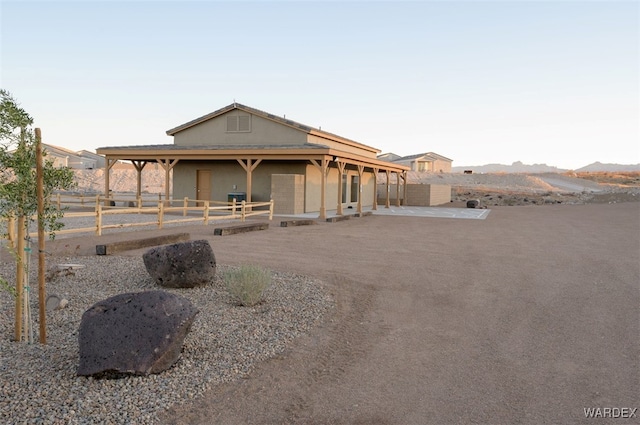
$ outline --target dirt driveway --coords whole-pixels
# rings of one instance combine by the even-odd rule
[[[296,341],[288,352],[259,366],[247,379],[214,388],[207,396],[188,405],[174,406],[162,420],[168,424],[431,424],[596,423],[585,417],[584,408],[640,408],[640,261],[640,202],[610,205],[555,205],[536,207],[498,207],[484,220],[373,216],[330,224],[280,228],[276,219],[269,230],[223,237],[204,235],[201,228],[192,227],[192,238],[208,237],[220,264],[258,263],[276,270],[286,270],[320,277],[328,283],[338,302],[337,312],[311,334]],[[615,423],[636,423],[637,417]]]

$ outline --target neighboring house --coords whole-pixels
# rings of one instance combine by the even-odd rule
[[[452,166],[452,160],[432,152],[428,152],[397,158],[392,160],[394,163],[403,165],[409,167],[412,171],[425,172],[433,172],[450,173]]]
[[[87,151],[74,152],[65,148],[42,143],[43,149],[46,153],[47,159],[53,162],[54,167],[68,167],[74,169],[94,169],[104,167],[105,163],[104,157]]]
[[[393,153],[384,153],[386,154],[381,154],[376,157],[380,160],[391,162],[395,162],[394,161],[401,158],[401,156]]]
[[[294,214],[318,212],[321,218],[326,217],[326,211],[335,209],[341,215],[344,208],[377,207],[376,186],[376,173],[396,174],[395,181],[405,180],[408,167],[377,159],[378,149],[247,106],[235,103],[171,129],[166,132],[175,139],[172,145],[101,147],[96,152],[105,156],[107,171],[118,160],[132,161],[140,176],[147,163],[158,163],[165,169],[167,198],[171,171],[173,174],[173,197],[226,202],[233,197],[256,202],[274,200],[275,212],[279,214]],[[109,191],[109,173],[105,172],[105,192]]]
[[[91,168],[97,169],[100,169],[105,167],[106,162],[104,156],[85,150],[82,150],[77,152],[77,154],[84,158],[88,160],[92,160],[94,165],[95,166]]]

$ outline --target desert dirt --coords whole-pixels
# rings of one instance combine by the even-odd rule
[[[209,239],[219,264],[252,264],[321,278],[337,302],[336,309],[311,333],[294,341],[286,352],[259,365],[246,378],[213,388],[206,396],[184,405],[171,406],[162,419],[163,424],[425,424],[589,423],[583,409],[602,407],[640,407],[640,311],[640,203],[619,200],[570,205],[545,202],[537,206],[493,206],[486,220],[389,216],[369,216],[336,223],[319,222],[311,226],[281,227],[277,217],[268,230],[227,236],[213,236],[213,227],[181,226],[195,239]],[[90,255],[98,240],[128,238],[130,233],[97,237],[67,238],[53,242],[48,250],[63,254],[69,249]],[[135,232],[140,236],[176,232],[176,228]],[[141,255],[144,249],[121,254]]]

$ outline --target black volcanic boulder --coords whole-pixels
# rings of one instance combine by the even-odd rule
[[[207,240],[198,240],[154,247],[143,254],[143,260],[147,271],[157,284],[164,287],[179,288],[191,288],[206,285],[214,279],[216,271],[216,261],[212,248]]]
[[[98,375],[107,376],[155,374],[169,369],[180,357],[184,340],[198,311],[188,299],[163,291],[155,290],[146,292],[121,294],[96,303],[83,314],[79,331],[79,363],[77,374],[83,376]]]
[[[468,200],[466,204],[466,207],[469,208],[480,208],[480,201],[478,200]]]

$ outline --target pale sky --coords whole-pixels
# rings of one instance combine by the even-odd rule
[[[41,128],[44,142],[74,150],[94,150],[99,147],[174,143],[165,131],[237,101],[377,148],[404,156],[431,151],[452,159],[455,166],[521,161],[527,164],[543,163],[573,170],[594,162],[640,164],[640,2],[634,1],[326,1],[249,2],[195,1],[0,1],[0,80]]]

